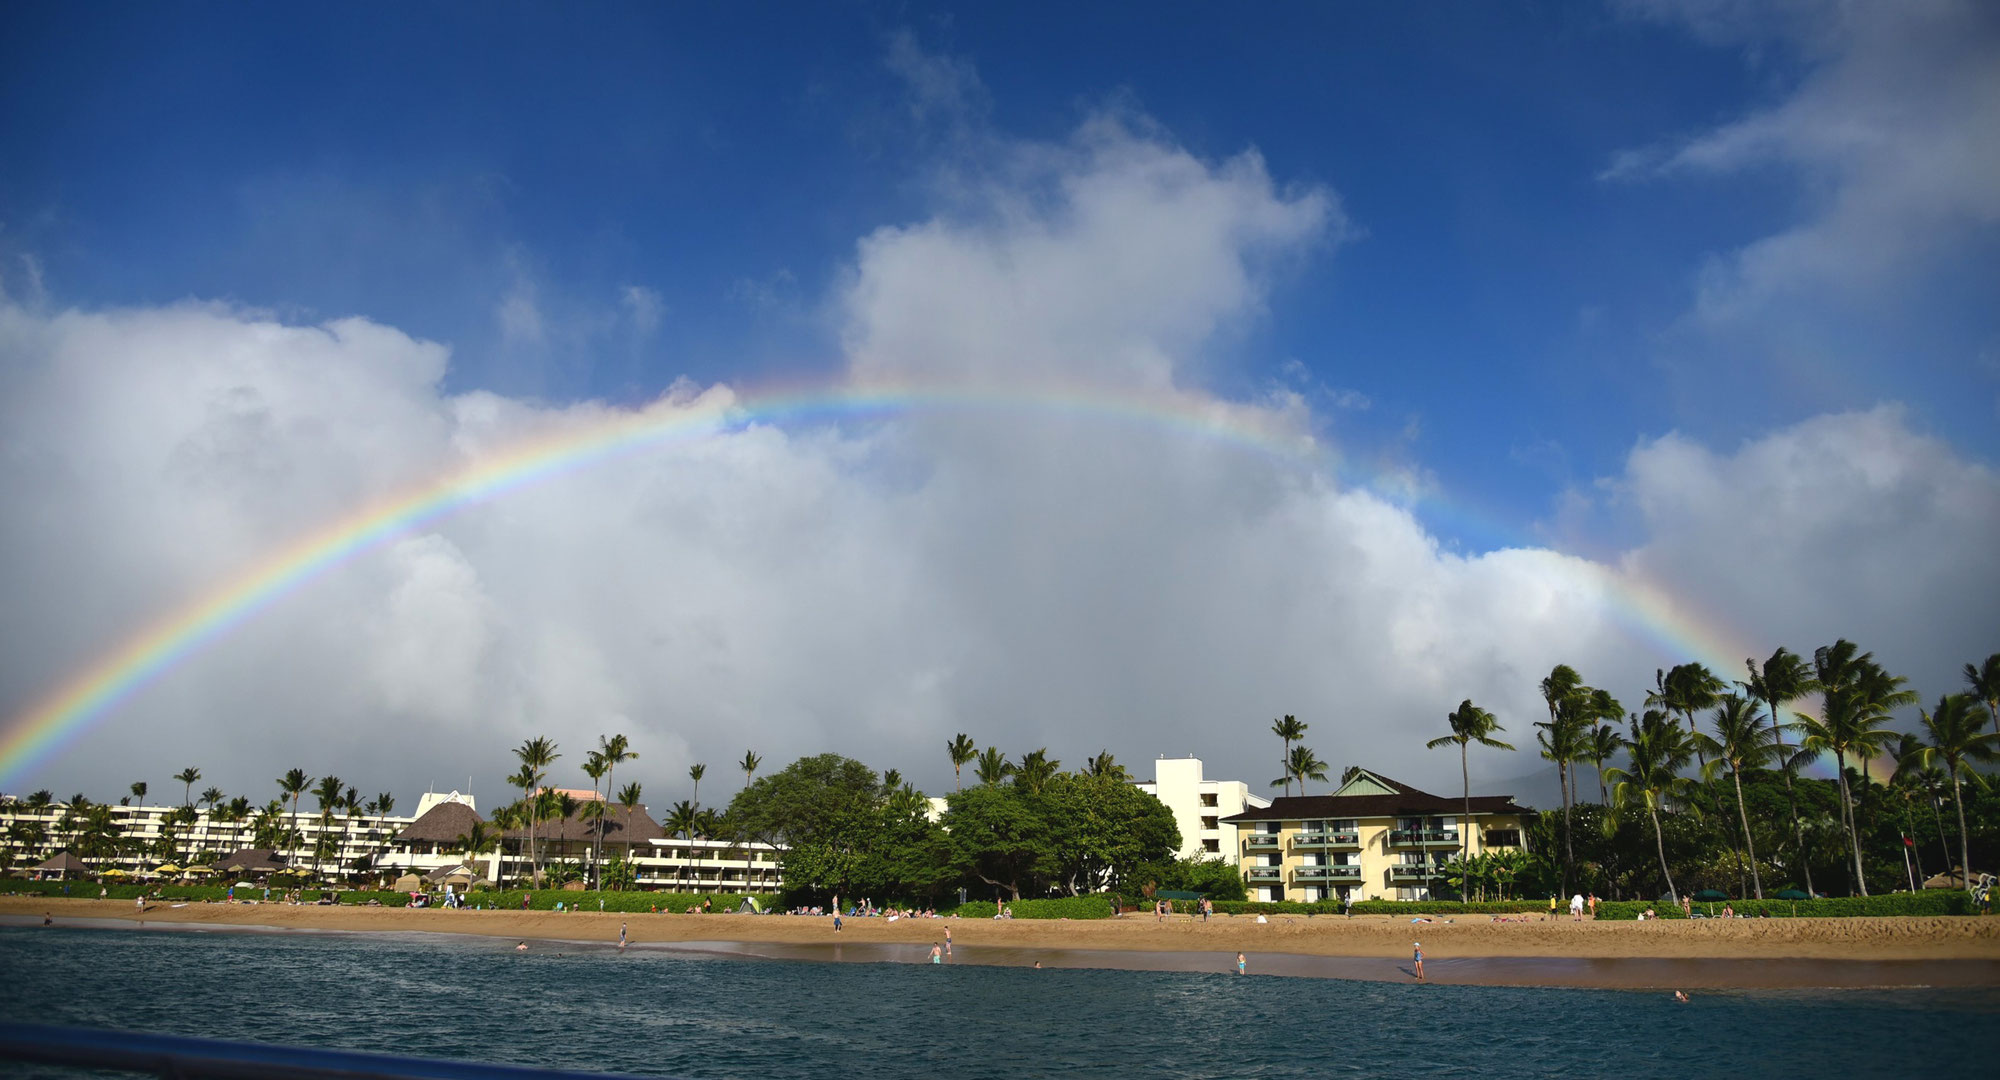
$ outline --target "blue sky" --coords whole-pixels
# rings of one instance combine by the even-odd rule
[[[1783,102],[1808,76],[1814,57],[1781,36],[1716,43],[1683,26],[1595,4],[1273,5],[1251,16],[1208,6],[683,5],[270,7],[152,6],[106,17],[55,4],[15,8],[0,70],[0,241],[39,260],[47,287],[66,304],[121,305],[221,298],[306,320],[358,313],[455,347],[450,384],[561,399],[646,399],[676,378],[741,382],[834,369],[840,360],[817,306],[865,232],[934,212],[928,181],[961,120],[1018,140],[1060,139],[1089,110],[1115,99],[1141,111],[1195,155],[1217,160],[1256,147],[1279,183],[1336,190],[1355,236],[1285,266],[1262,318],[1217,346],[1207,377],[1225,394],[1252,391],[1295,361],[1323,386],[1368,400],[1332,416],[1355,459],[1418,464],[1458,503],[1482,507],[1496,535],[1461,535],[1451,519],[1432,524],[1475,549],[1526,538],[1566,489],[1615,472],[1636,441],[1676,429],[1722,446],[1805,416],[1897,400],[1981,459],[1994,450],[1995,246],[1991,224],[1862,305],[1835,297],[1774,313],[1758,334],[1703,334],[1682,327],[1703,263],[1812,218],[1819,177],[1783,162],[1724,176],[1601,179],[1618,152],[1684,139]],[[654,335],[587,334],[554,354],[514,355],[502,346],[495,299],[526,280],[553,317],[590,322],[636,284],[663,305]],[[964,118],[921,116],[889,59],[900,34],[931,57],[966,65],[981,85]],[[1771,355],[1822,352],[1803,372]]]
[[[0,35],[0,500],[28,511],[0,520],[0,714],[19,716],[57,680],[309,532],[512,443],[767,385],[887,382],[1039,392],[1071,384],[1280,437],[1307,429],[1326,452],[1305,466],[1062,415],[797,419],[571,472],[348,558],[136,694],[42,774],[53,785],[116,780],[195,738],[257,785],[274,757],[312,754],[388,785],[503,772],[506,739],[630,730],[656,767],[837,749],[940,785],[934,746],[955,733],[1060,755],[1200,753],[1220,776],[1260,776],[1266,748],[1217,734],[1220,717],[1302,715],[1332,744],[1321,756],[1447,787],[1457,773],[1420,746],[1464,697],[1526,731],[1539,677],[1560,661],[1636,704],[1658,666],[1859,639],[1934,701],[1992,641],[2000,476],[2000,6],[1968,0],[1582,0],[1527,4],[124,5],[12,4]],[[1475,777],[1529,772],[1511,758],[1473,765]],[[241,716],[298,718],[251,737]]]

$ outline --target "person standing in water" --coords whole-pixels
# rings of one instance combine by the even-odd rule
[[[618,946],[621,950],[627,947],[627,924],[621,923],[618,941]]]
[[[951,955],[952,949],[952,935],[950,927],[948,925],[944,930],[944,951],[946,956]]]
[[[1247,961],[1244,953],[1240,952],[1236,955],[1236,972],[1239,976],[1246,974]]]
[[[935,964],[943,964],[942,951],[941,947],[938,943],[934,942],[930,954],[930,963]]]
[[[1420,981],[1425,981],[1424,964],[1424,956],[1420,942],[1413,942],[1413,965],[1415,978]]]

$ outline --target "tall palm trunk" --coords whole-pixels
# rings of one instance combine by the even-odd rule
[[[1962,884],[1970,890],[1969,849],[1958,772],[1954,766],[1952,773],[1954,800],[1958,818],[1961,843],[1961,858],[1960,869]]]
[[[1649,799],[1648,808],[1656,837],[1656,847],[1661,869],[1668,888],[1668,895],[1671,900],[1678,901],[1677,891],[1671,876],[1664,850],[1663,836],[1656,806]]]
[[[1779,753],[1779,768],[1785,784],[1788,806],[1794,827],[1795,841],[1801,871],[1808,895],[1815,895],[1810,872],[1810,861],[1806,851],[1802,823],[1798,810],[1786,745],[1782,733],[1776,702],[1771,701],[1773,730]]]
[[[1753,840],[1751,836],[1743,794],[1740,772],[1732,768],[1732,775],[1735,786],[1740,819],[1746,847],[1749,853],[1750,868],[1756,899],[1762,901],[1761,878],[1757,866]]]
[[[1836,753],[1840,792],[1845,820],[1849,833],[1857,891],[1863,898],[1869,895],[1863,867],[1858,835],[1858,821],[1845,771],[1844,753]]]

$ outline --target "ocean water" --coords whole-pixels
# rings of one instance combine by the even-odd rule
[[[451,936],[0,927],[0,1018],[527,1065],[699,1078],[865,1077],[874,1080],[1070,1077],[1135,1078],[1389,1076],[1535,1077],[1888,1076],[1919,1072],[1987,1075],[2000,1048],[2000,991],[1988,989],[1702,991],[1686,1006],[1659,991],[1497,987],[1203,973],[892,962],[834,963],[740,957],[668,949],[541,943],[520,954],[511,941]],[[0,1062],[3,1075],[63,1075]]]

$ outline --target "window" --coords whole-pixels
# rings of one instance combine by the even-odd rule
[[[1485,844],[1490,847],[1520,847],[1520,831],[1516,829],[1496,829],[1488,831],[1485,835]]]
[[[1219,828],[1219,820],[1217,816],[1206,816],[1201,819],[1201,828],[1205,830],[1214,830]]]
[[[1200,795],[1200,805],[1204,807],[1218,807],[1217,795],[1213,793],[1204,793]]]
[[[1204,851],[1211,853],[1219,853],[1219,839],[1215,838],[1207,838],[1202,841]]]

